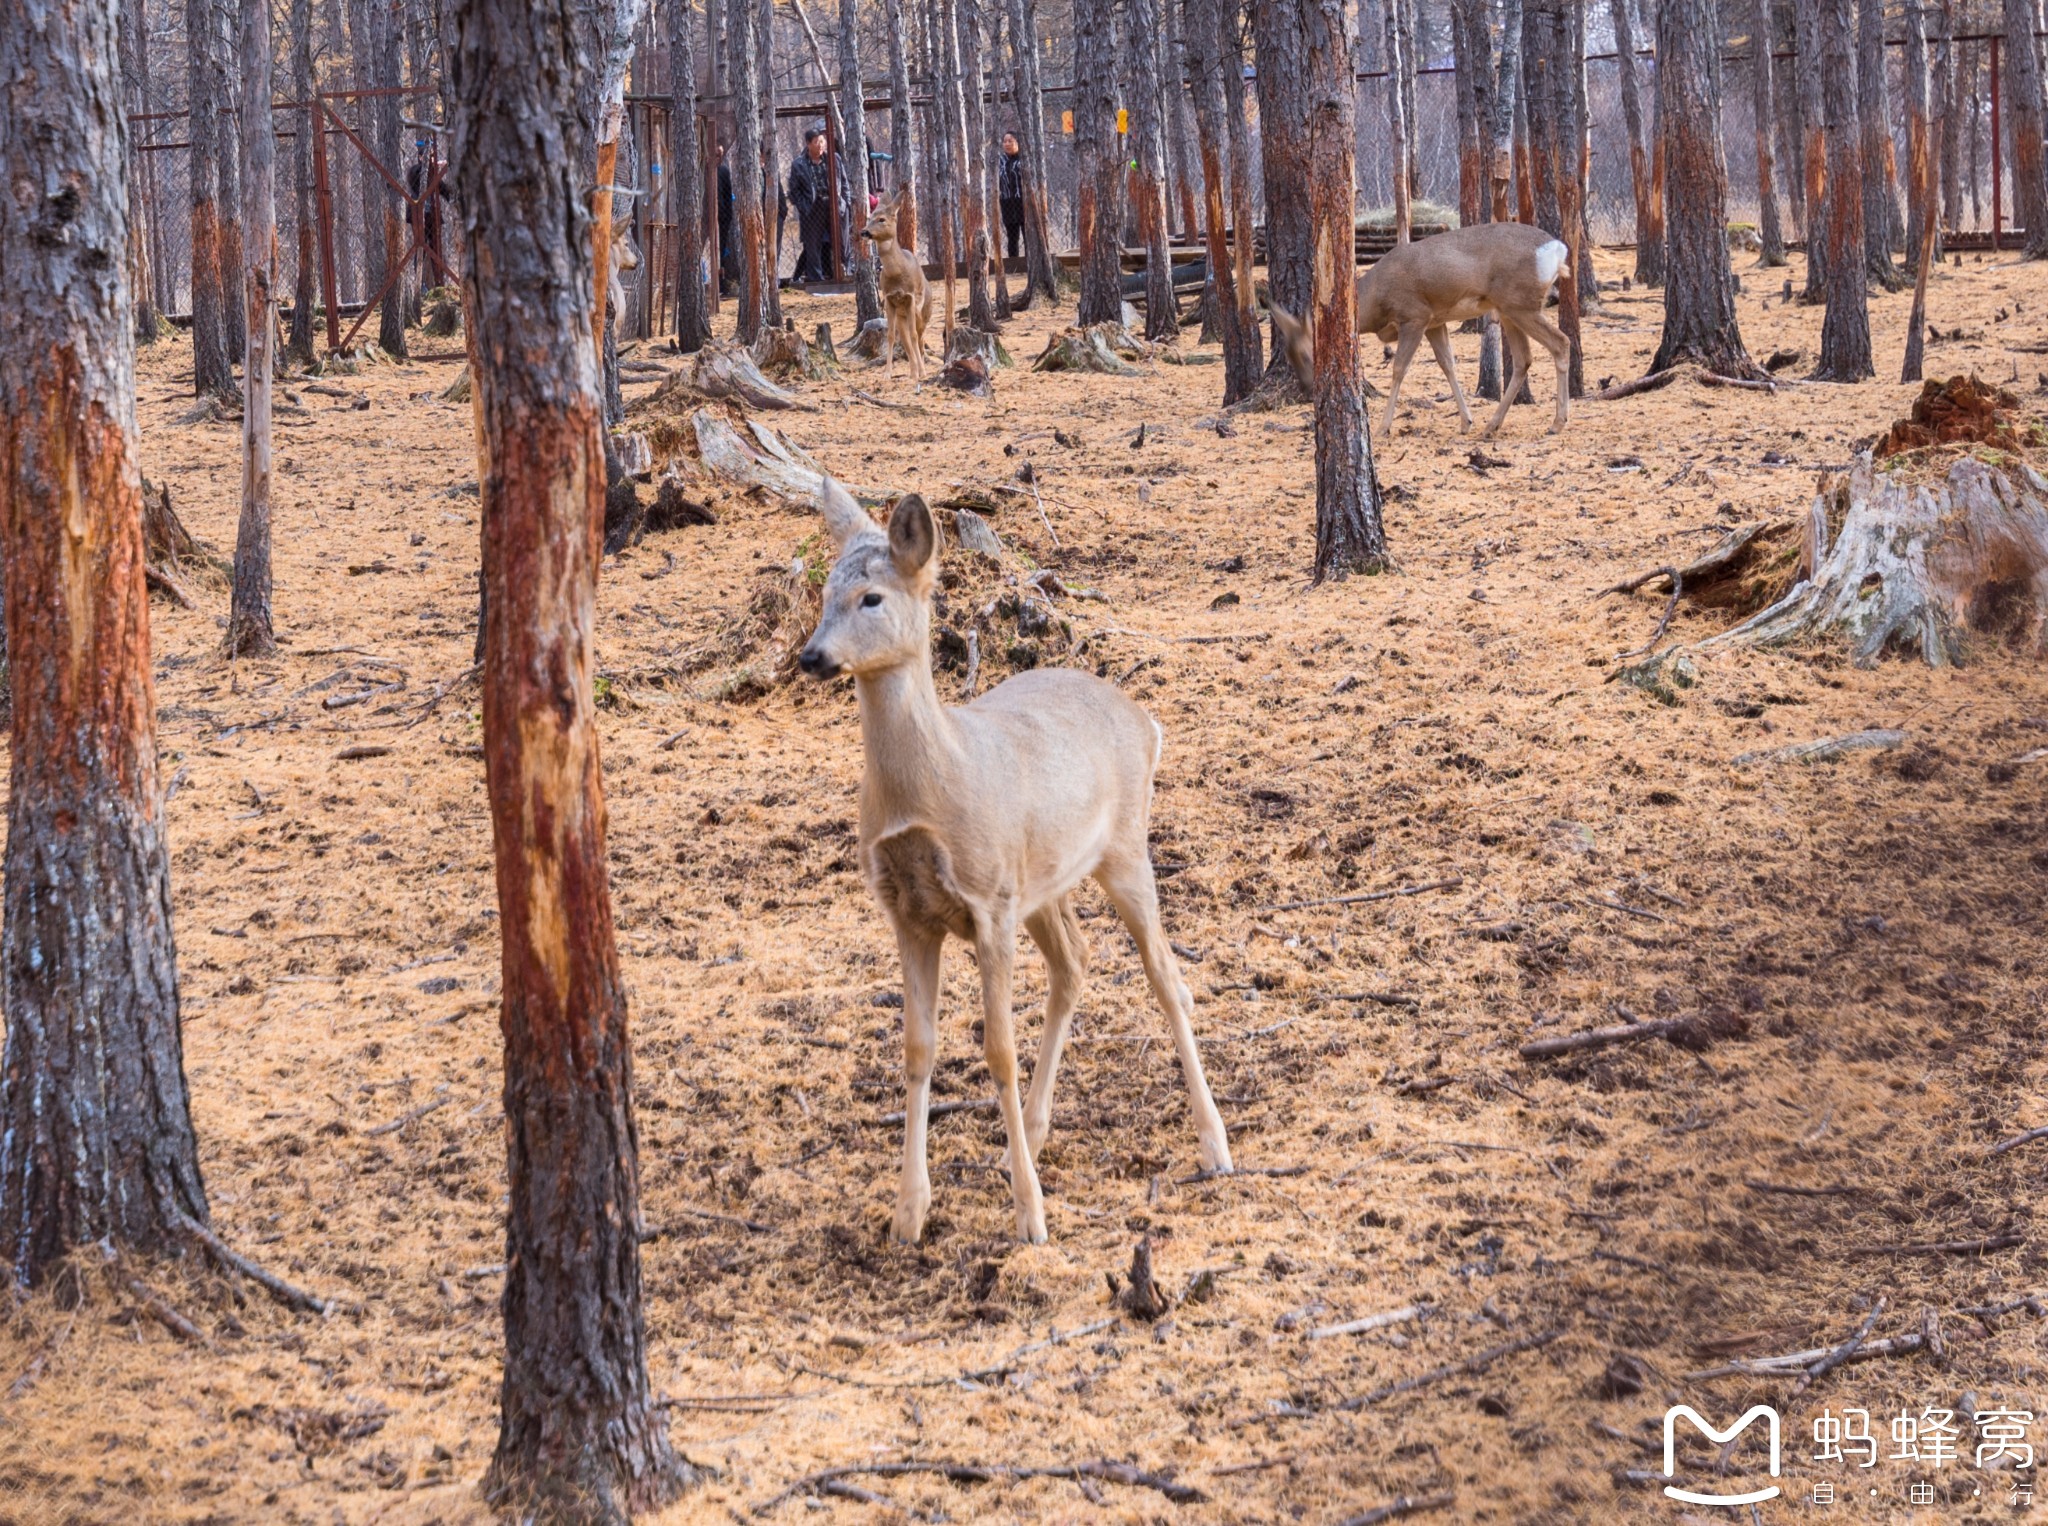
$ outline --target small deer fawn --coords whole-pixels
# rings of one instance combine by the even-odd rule
[[[886,314],[885,374],[893,379],[894,352],[900,345],[910,358],[914,378],[921,383],[923,374],[924,336],[931,314],[933,299],[925,273],[914,252],[904,250],[897,241],[897,216],[902,189],[901,185],[879,204],[860,234],[874,244],[878,255],[880,291]]]
[[[1556,412],[1550,433],[1562,433],[1568,418],[1569,341],[1542,311],[1570,253],[1566,245],[1537,227],[1509,222],[1472,225],[1397,246],[1356,279],[1357,330],[1397,345],[1382,432],[1390,434],[1403,381],[1418,345],[1426,337],[1451,387],[1465,430],[1471,427],[1472,417],[1449,343],[1448,326],[1492,311],[1498,318],[1512,361],[1512,374],[1501,401],[1481,438],[1492,438],[1531,366],[1532,340],[1549,350],[1557,369]],[[1278,339],[1304,386],[1312,388],[1313,317],[1298,319],[1275,305],[1271,312]]]
[[[860,858],[869,887],[894,928],[903,969],[906,1093],[904,1152],[892,1232],[904,1244],[919,1239],[931,1201],[926,1139],[943,943],[948,933],[973,944],[981,980],[985,1054],[1006,1131],[1017,1232],[1025,1242],[1044,1243],[1047,1229],[1034,1160],[1048,1132],[1055,1073],[1082,984],[1087,949],[1070,895],[1084,876],[1095,877],[1135,940],[1153,993],[1166,1014],[1191,1100],[1202,1168],[1219,1173],[1232,1169],[1226,1133],[1204,1076],[1191,1025],[1192,1003],[1160,921],[1147,837],[1152,783],[1164,734],[1150,715],[1107,682],[1069,669],[1034,669],[1017,674],[962,708],[940,703],[931,671],[929,601],[937,573],[937,529],[928,505],[914,494],[897,502],[885,533],[838,483],[824,479],[821,505],[839,555],[826,585],[820,622],[800,656],[802,670],[824,680],[846,671],[855,678],[865,760],[860,800]],[[1011,991],[1019,924],[1044,955],[1050,976],[1042,1039],[1027,1098],[1019,1102]]]

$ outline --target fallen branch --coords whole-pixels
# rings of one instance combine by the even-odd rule
[[[1799,1377],[1814,1364],[1830,1355],[1830,1348],[1815,1348],[1777,1356],[1732,1361],[1719,1367],[1684,1373],[1686,1381],[1700,1381],[1733,1376],[1760,1377]],[[1918,1331],[1859,1344],[1839,1365],[1907,1354],[1922,1349],[1925,1337]]]
[[[1048,1337],[1019,1347],[1002,1362],[993,1366],[963,1372],[962,1377],[968,1381],[979,1382],[1004,1376],[1013,1371],[1023,1357],[1091,1335],[1113,1327],[1119,1322],[1118,1317],[1112,1316],[1065,1332],[1054,1329]]]
[[[1419,1008],[1419,998],[1409,993],[1397,992],[1355,992],[1312,996],[1308,998],[1309,1004],[1359,1002],[1413,1008]]]
[[[1453,1491],[1443,1491],[1429,1495],[1413,1497],[1404,1496],[1344,1519],[1337,1526],[1377,1526],[1381,1523],[1412,1514],[1446,1508],[1455,1502],[1456,1496]]]
[[[1391,1311],[1337,1324],[1314,1328],[1308,1331],[1306,1338],[1311,1341],[1364,1333],[1395,1325],[1407,1323],[1425,1316],[1429,1311],[1429,1305],[1415,1304]]]
[[[2048,1317],[2048,1306],[2039,1295],[2029,1295],[1995,1305],[1981,1305],[1958,1308],[1958,1313],[1981,1319],[1999,1317],[2023,1309],[2036,1318]]]
[[[286,1306],[325,1316],[333,1312],[337,1306],[333,1301],[300,1289],[227,1246],[213,1230],[188,1216],[183,1217],[183,1228],[224,1268],[251,1280]]]
[[[2019,1246],[2025,1243],[2025,1236],[2015,1231],[1973,1240],[1912,1244],[1891,1244],[1851,1248],[1845,1253],[1854,1256],[1869,1256],[1891,1254],[1947,1254],[1978,1255]]]
[[[927,1121],[960,1112],[993,1110],[999,1105],[994,1097],[982,1099],[949,1101],[928,1104]],[[900,1124],[906,1121],[907,1111],[899,1110],[881,1116],[876,1122],[880,1125]]]
[[[1888,750],[1902,745],[1907,737],[1906,731],[1891,729],[1868,729],[1830,738],[1773,749],[1758,750],[1738,755],[1733,761],[1735,766],[1742,767],[1763,762],[1796,762],[1813,763],[1828,760],[1847,752],[1858,750]]]
[[[2010,1150],[2034,1141],[2048,1138],[2048,1126],[2029,1130],[1999,1143],[1986,1153],[1993,1158]]]
[[[440,1096],[409,1110],[393,1120],[366,1130],[366,1137],[376,1137],[397,1133],[413,1122],[448,1105],[453,1099],[447,1096]]]
[[[1362,904],[1393,898],[1458,888],[1463,884],[1461,876],[1443,880],[1372,892],[1328,898],[1313,899],[1267,905],[1256,908],[1257,913],[1282,912],[1330,906]],[[1376,999],[1369,996],[1360,999]]]
[[[1549,1345],[1566,1333],[1561,1327],[1540,1334],[1523,1337],[1485,1350],[1472,1357],[1388,1384],[1342,1401],[1333,1407],[1338,1411],[1355,1412],[1400,1394],[1413,1391],[1450,1377],[1479,1374],[1499,1359]]]
[[[1595,1050],[1618,1044],[1665,1038],[1684,1048],[1700,1049],[1717,1039],[1737,1036],[1747,1031],[1747,1020],[1737,1015],[1726,1014],[1703,1017],[1686,1017],[1607,1026],[1566,1035],[1535,1040],[1520,1047],[1518,1052],[1523,1059],[1542,1059]]]
[[[773,1233],[773,1226],[766,1223],[728,1214],[688,1207],[672,1210],[683,1216],[740,1227],[752,1233]],[[664,1237],[673,1231],[661,1226],[645,1226],[640,1232],[640,1243],[648,1243]]]
[[[1849,1361],[1864,1344],[1885,1308],[1888,1300],[1881,1296],[1876,1299],[1862,1323],[1849,1339],[1831,1350],[1803,1373],[1791,1391],[1790,1397],[1796,1397],[1802,1393],[1814,1382]]]
[[[885,1477],[921,1475],[935,1476],[961,1483],[986,1483],[1046,1478],[1099,1480],[1155,1490],[1176,1504],[1203,1503],[1208,1497],[1198,1489],[1127,1464],[1099,1460],[1077,1464],[1047,1466],[985,1465],[932,1461],[856,1464],[822,1470],[799,1479],[752,1511],[757,1515],[767,1515],[791,1498],[819,1490],[853,1476]]]
[[[192,1344],[211,1347],[211,1343],[197,1326],[139,1278],[129,1273],[122,1264],[119,1254],[110,1243],[102,1241],[100,1247],[109,1276],[149,1314],[178,1338]]]
[[[1690,363],[1675,366],[1595,392],[1591,395],[1595,400],[1612,401],[1662,388],[1686,376],[1704,385],[1776,393],[1778,382],[1730,377]]]

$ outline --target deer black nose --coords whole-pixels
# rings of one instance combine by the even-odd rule
[[[816,647],[806,647],[799,657],[799,666],[803,672],[811,676],[822,679],[828,679],[836,675],[839,669],[837,664],[830,662]]]

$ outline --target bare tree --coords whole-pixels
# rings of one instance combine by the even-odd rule
[[[1196,182],[1199,175],[1190,94],[1180,70],[1185,56],[1184,16],[1180,0],[1161,0],[1163,35],[1161,56],[1163,116],[1182,236],[1190,242],[1202,238],[1202,221],[1198,210]]]
[[[677,260],[677,306],[675,342],[678,352],[689,353],[700,349],[711,337],[704,217],[705,192],[698,118],[698,70],[694,42],[696,29],[692,0],[671,0],[670,68],[673,105],[670,117],[670,193],[675,212]],[[860,185],[866,186],[865,153],[860,155]],[[711,256],[710,280],[716,280],[714,240]],[[858,0],[842,0],[850,12]]]
[[[273,45],[269,0],[240,0],[240,65],[242,80],[241,180],[247,209],[243,277],[245,324],[242,495],[234,557],[231,605],[224,650],[231,656],[260,656],[273,652],[271,537],[272,389],[276,367],[275,276],[275,139],[270,120]]]
[[[238,288],[243,267],[240,130],[242,90],[237,66],[240,0],[215,0],[212,22],[215,29],[215,55],[221,71],[217,104],[223,114],[219,120],[220,150],[217,169],[220,224],[220,254],[226,345],[231,360],[241,355],[245,347],[244,316]]]
[[[2042,67],[2033,32],[2039,24],[2037,7],[2032,0],[2004,0],[2006,86],[2005,105],[2010,116],[2014,218],[2025,234],[2020,256],[2029,260],[2048,257],[2048,151],[2044,151],[2044,105]]]
[[[1178,333],[1179,317],[1172,284],[1170,240],[1167,224],[1166,159],[1160,85],[1158,0],[1126,0],[1124,39],[1126,45],[1128,98],[1132,100],[1130,154],[1134,167],[1131,177],[1139,236],[1146,249],[1146,337],[1163,340]]]
[[[1766,37],[1773,54],[1773,88],[1777,130],[1775,157],[1776,184],[1789,206],[1792,224],[1803,233],[1809,226],[1805,191],[1804,156],[1805,129],[1796,78],[1796,58],[1792,67],[1780,67],[1780,57],[1793,55],[1795,48],[1792,0],[1765,0],[1770,26]]]
[[[864,89],[859,52],[861,18],[859,0],[840,0],[839,33],[840,113],[845,125],[845,137],[840,149],[852,217],[856,224],[865,220],[869,199],[869,160]],[[856,323],[862,325],[882,316],[877,263],[869,242],[856,236],[852,241],[852,271],[856,303]]]
[[[1531,133],[1531,163],[1536,183],[1540,223],[1555,230],[1570,250],[1569,263],[1573,272],[1587,256],[1582,231],[1578,161],[1583,140],[1573,99],[1575,35],[1568,12],[1576,0],[1531,0],[1524,14],[1525,73]],[[1567,390],[1574,396],[1583,394],[1583,350],[1580,287],[1573,273],[1558,288],[1558,326],[1570,342]]]
[[[1750,70],[1755,131],[1760,221],[1761,264],[1770,268],[1787,264],[1784,237],[1775,185],[1775,159],[1772,142],[1774,95],[1770,0],[1751,0]]]
[[[916,162],[916,143],[910,81],[909,56],[902,15],[903,0],[884,0],[890,67],[892,176],[898,191],[898,238],[905,251],[918,249],[917,191],[912,167]]]
[[[292,318],[285,353],[286,360],[305,367],[315,359],[315,327],[318,273],[316,215],[312,144],[312,132],[325,129],[318,113],[310,110],[293,137],[293,168],[296,210],[295,225],[296,271]],[[311,0],[291,0],[289,41],[293,97],[302,102],[314,102],[317,90],[313,61]]]
[[[1262,374],[1261,339],[1253,293],[1248,282],[1242,282],[1230,244],[1229,218],[1226,207],[1223,160],[1228,134],[1223,73],[1240,68],[1233,50],[1223,49],[1224,9],[1219,0],[1182,0],[1186,72],[1191,86],[1204,185],[1206,246],[1224,356],[1224,403],[1229,406],[1252,393]],[[1242,244],[1250,241],[1249,223],[1239,222],[1235,236]]]
[[[783,229],[781,181],[776,130],[776,80],[773,67],[775,16],[774,0],[756,0],[754,24],[755,65],[759,84],[759,115],[761,154],[761,203],[765,250],[764,287],[766,324],[773,329],[782,327],[780,272]]]
[[[1891,256],[1897,236],[1893,226],[1898,213],[1892,187],[1895,176],[1884,56],[1883,0],[1858,0],[1857,101],[1863,170],[1862,203],[1866,265],[1871,279],[1887,290],[1897,290],[1904,282]]]
[[[1408,112],[1408,93],[1403,85],[1413,66],[1408,54],[1413,40],[1407,34],[1405,0],[1384,0],[1387,60],[1388,138],[1391,165],[1395,237],[1397,244],[1409,242],[1412,235],[1412,180],[1406,169],[1411,159],[1411,124]]]
[[[1232,250],[1239,301],[1256,310],[1254,279],[1254,159],[1251,150],[1244,76],[1242,0],[1209,0],[1215,7],[1227,142]],[[1258,332],[1254,325],[1250,349],[1255,360],[1258,349]]]
[[[1722,77],[1716,0],[1662,0],[1659,10],[1658,63],[1659,114],[1667,169],[1665,225],[1666,258],[1664,327],[1652,372],[1688,361],[1725,376],[1755,380],[1764,375],[1749,357],[1739,329],[1726,236],[1727,175],[1720,134]]]
[[[136,191],[129,221],[130,290],[133,296],[137,340],[145,345],[158,339],[161,320],[152,293],[151,225],[158,214],[156,202],[140,171],[136,149],[137,118],[149,110],[149,54],[144,0],[120,0],[119,31],[123,109],[129,124],[125,139],[129,184]]]
[[[1833,218],[1827,201],[1829,182],[1821,8],[1826,0],[1791,0],[1795,34],[1795,69],[1803,135],[1802,168],[1807,209],[1807,270],[1801,300],[1809,304],[1822,302],[1827,289],[1826,269]]]
[[[75,1248],[100,1242],[150,1253],[177,1253],[209,1219],[181,1054],[178,987],[157,747],[135,429],[134,326],[128,279],[128,187],[114,6],[17,0],[0,26],[0,78],[10,82],[7,125],[0,142],[0,267],[8,271],[8,301],[0,309],[0,563],[13,687],[0,978],[7,1030],[0,1068],[0,1233],[14,1281],[41,1284]],[[213,97],[195,97],[195,127]]]
[[[185,0],[188,55],[190,242],[195,396],[227,393],[233,386],[226,311],[230,300],[222,261],[223,251],[219,197],[222,113],[226,74],[214,0]]]
[[[1629,145],[1631,180],[1635,202],[1636,242],[1635,281],[1648,286],[1662,285],[1664,279],[1663,208],[1652,178],[1651,148],[1646,131],[1630,0],[1610,0],[1619,84]]]
[[[740,274],[736,334],[741,343],[752,344],[768,323],[769,300],[776,277],[768,246],[764,216],[762,98],[759,52],[755,36],[758,12],[751,0],[732,0],[728,18],[730,26],[728,50],[734,100],[735,140],[728,156]]]
[[[1874,376],[1869,325],[1862,192],[1863,173],[1857,115],[1853,0],[1817,0],[1826,149],[1826,301],[1815,380],[1853,382]]]
[[[1312,190],[1308,140],[1312,114],[1329,106],[1312,98],[1304,71],[1308,64],[1300,10],[1289,0],[1256,0],[1251,9],[1256,57],[1261,152],[1266,214],[1266,257],[1272,302],[1293,314],[1308,312],[1314,299]],[[1284,354],[1277,347],[1268,364],[1278,382],[1292,372]]]
[[[1073,101],[1080,270],[1079,320],[1083,325],[1121,320],[1121,189],[1124,173],[1116,143],[1116,17],[1110,4],[1083,4],[1075,8],[1075,56]]]
[[[985,332],[994,332],[998,324],[990,278],[994,241],[991,232],[987,178],[989,152],[982,120],[982,84],[980,64],[981,0],[942,0],[947,14],[949,69],[945,76],[943,93],[952,116],[950,129],[961,236],[961,252],[968,268],[970,324]]]
[[[1458,137],[1459,209],[1461,223],[1468,225],[1485,220],[1488,196],[1483,155],[1481,118],[1484,113],[1484,98],[1491,73],[1491,41],[1485,18],[1485,0],[1452,0],[1450,10],[1455,102]]]
[[[1939,159],[1941,192],[1941,226],[1950,229],[1961,229],[1963,189],[1961,182],[1962,104],[1958,97],[1955,36],[1956,20],[1954,0],[1940,0],[1940,37],[1934,52],[1936,95],[1934,106],[1940,125]]]
[[[1915,283],[1901,378],[1903,384],[1922,380],[1926,290],[1936,244],[1935,170],[1930,144],[1928,63],[1924,0],[1905,0],[1904,19],[1903,79],[1908,115],[1909,218],[1915,264]]]
[[[494,1505],[546,1521],[615,1522],[665,1504],[688,1479],[647,1386],[641,1297],[637,1144],[626,1011],[609,902],[591,651],[604,482],[585,200],[593,133],[575,97],[578,0],[460,0],[447,11],[454,165],[465,228],[464,269],[483,457],[484,740],[499,889],[508,1201],[501,1431],[484,1489]]]
[[[1007,0],[1013,64],[1013,83],[1020,133],[1020,165],[1024,206],[1023,240],[1027,265],[1026,307],[1034,293],[1055,301],[1059,296],[1057,266],[1052,253],[1048,188],[1048,162],[1041,77],[1037,54],[1039,41],[1034,0]]]

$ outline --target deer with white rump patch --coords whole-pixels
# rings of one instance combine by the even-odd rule
[[[949,934],[973,945],[981,981],[985,1055],[1005,1127],[1017,1232],[1024,1241],[1041,1244],[1048,1237],[1035,1160],[1049,1128],[1054,1078],[1083,979],[1087,951],[1071,894],[1087,875],[1097,880],[1135,940],[1154,995],[1165,1012],[1190,1096],[1202,1169],[1220,1174],[1232,1169],[1225,1129],[1206,1082],[1191,1026],[1193,1003],[1161,924],[1147,838],[1152,784],[1164,735],[1153,718],[1110,683],[1070,669],[1034,669],[1017,674],[962,708],[940,703],[931,671],[929,602],[937,574],[937,530],[930,508],[915,494],[897,502],[885,533],[836,481],[823,480],[821,505],[839,554],[824,590],[821,620],[799,658],[803,671],[824,680],[845,672],[855,678],[865,760],[859,819],[860,860],[868,886],[893,926],[903,967],[906,1092],[904,1152],[892,1232],[904,1244],[919,1239],[931,1201],[926,1142],[943,942]],[[1028,1094],[1020,1103],[1012,1006],[1016,940],[1020,925],[1044,955],[1049,977],[1042,1039]]]
[[[924,334],[931,315],[933,296],[921,263],[914,252],[904,250],[898,241],[898,216],[903,189],[902,185],[879,203],[860,235],[874,244],[877,253],[879,289],[886,316],[885,349],[885,374],[892,378],[895,351],[900,347],[910,357],[914,380],[923,381]]]
[[[1473,419],[1455,368],[1447,328],[1490,312],[1499,319],[1513,372],[1482,438],[1492,438],[1521,388],[1530,366],[1533,340],[1551,353],[1557,373],[1556,411],[1551,433],[1562,433],[1568,418],[1569,339],[1544,316],[1544,308],[1570,254],[1566,245],[1539,228],[1512,222],[1474,224],[1397,246],[1356,278],[1357,330],[1397,345],[1382,432],[1390,434],[1403,381],[1418,346],[1426,337],[1451,387],[1465,430]],[[1271,313],[1279,341],[1304,386],[1312,389],[1312,325],[1274,306]]]

